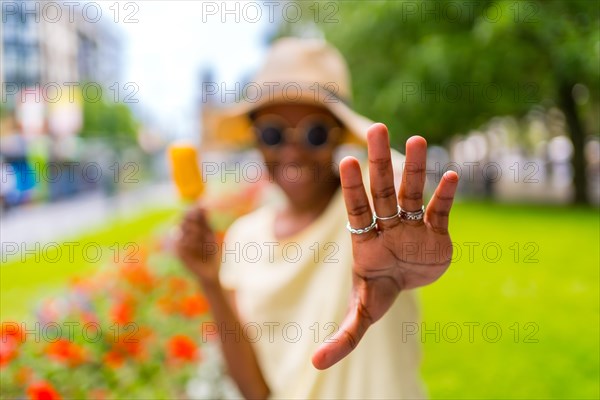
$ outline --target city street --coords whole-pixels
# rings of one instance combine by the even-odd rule
[[[10,242],[22,244],[38,243],[42,244],[52,241],[58,241],[72,237],[91,230],[116,217],[132,218],[146,209],[174,205],[177,199],[175,191],[171,183],[155,183],[138,189],[123,193],[113,197],[106,197],[100,193],[83,194],[60,202],[30,205],[26,205],[3,214],[0,218],[0,244]]]

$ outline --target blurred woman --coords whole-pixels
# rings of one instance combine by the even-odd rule
[[[216,242],[206,219],[206,211],[200,205],[189,211],[182,222],[178,253],[185,264],[197,277],[212,308],[228,370],[245,398],[424,398],[419,378],[418,311],[413,289],[433,282],[446,271],[453,252],[448,230],[448,218],[458,179],[453,171],[446,174],[425,211],[423,203],[427,141],[416,135],[406,142],[406,159],[399,155],[393,163],[387,129],[355,113],[349,106],[350,90],[348,69],[341,55],[324,41],[284,38],[275,43],[253,84],[273,89],[228,111],[213,134],[222,140],[246,134],[245,141],[253,141],[262,154],[271,179],[283,193],[283,203],[263,207],[237,220],[228,231],[220,254],[208,253],[206,244]],[[335,169],[335,150],[343,143],[366,143],[369,157],[364,176],[358,159],[346,156]],[[293,86],[296,90],[293,97],[288,89]],[[252,129],[240,129],[245,123]]]

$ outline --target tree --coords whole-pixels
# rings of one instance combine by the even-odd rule
[[[105,139],[114,149],[118,150],[136,143],[138,125],[130,109],[124,103],[112,103],[106,102],[101,99],[87,99],[83,97],[83,125],[80,133],[82,137]]]
[[[536,104],[559,107],[565,115],[569,134],[574,146],[573,164],[574,170],[575,202],[587,203],[584,148],[586,133],[598,134],[597,122],[600,58],[600,4],[594,1],[514,1],[347,1],[332,3],[299,2],[305,23],[317,23],[329,41],[341,50],[348,61],[352,75],[356,109],[376,120],[384,121],[389,125],[394,143],[398,144],[413,133],[425,133],[431,142],[441,142],[455,134],[474,129],[496,115],[523,115]],[[590,95],[586,105],[577,104],[572,92],[576,84],[587,89]],[[280,36],[298,30],[299,24],[287,23],[281,29]]]

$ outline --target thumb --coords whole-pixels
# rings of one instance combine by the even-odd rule
[[[319,347],[313,355],[312,360],[313,366],[319,370],[323,370],[332,366],[344,358],[354,350],[371,324],[370,320],[363,315],[360,311],[361,306],[359,302],[349,311],[337,333],[323,343]]]

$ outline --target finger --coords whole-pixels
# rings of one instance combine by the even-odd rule
[[[182,238],[188,238],[192,236],[195,237],[202,237],[206,231],[205,229],[196,222],[191,221],[187,220],[180,225],[181,235]]]
[[[355,229],[365,228],[371,225],[373,215],[363,183],[362,176],[359,163],[354,157],[345,157],[340,164],[340,177],[342,189],[349,222],[351,227]],[[376,236],[376,231],[372,230],[368,232],[360,235],[352,234],[352,239],[356,241],[359,237],[362,241]]]
[[[192,244],[198,244],[202,242],[206,241],[210,239],[211,234],[210,232],[195,225],[182,225],[182,233],[181,240],[188,241]]]
[[[449,215],[458,183],[459,178],[457,173],[453,171],[447,171],[442,177],[441,181],[436,189],[432,198],[427,207],[425,218],[426,223],[431,226],[434,231],[444,234],[448,232]]]
[[[320,346],[313,355],[312,360],[313,366],[320,370],[326,369],[332,366],[344,358],[354,350],[364,335],[370,325],[367,319],[361,317],[357,308],[347,315],[338,332]]]
[[[184,222],[189,222],[203,224],[206,220],[206,210],[200,207],[195,207],[190,210],[184,215]]]
[[[399,196],[399,201],[401,206],[405,211],[414,212],[419,211],[423,204],[423,190],[425,181],[426,169],[426,160],[427,142],[422,136],[413,136],[406,141],[406,156]]]
[[[194,209],[187,213],[183,220],[181,224],[183,230],[190,226],[195,226],[204,231],[212,233],[213,231],[208,219],[207,211],[204,209]]]
[[[376,214],[381,217],[387,217],[392,216],[397,213],[397,196],[394,184],[393,169],[391,159],[389,139],[387,127],[383,124],[375,124],[368,130],[367,135],[369,167],[370,187]],[[401,221],[396,218],[388,221],[379,221],[380,226],[384,227],[390,224],[397,224]]]
[[[208,224],[206,217],[205,210],[197,208],[195,208],[188,211],[185,215],[178,229],[177,241],[179,246],[197,252],[203,243],[214,241],[214,235]]]
[[[214,233],[209,224],[208,220],[205,213],[199,211],[192,214],[186,216],[182,221],[180,225],[182,231],[186,232],[190,232],[199,233],[205,235]]]

